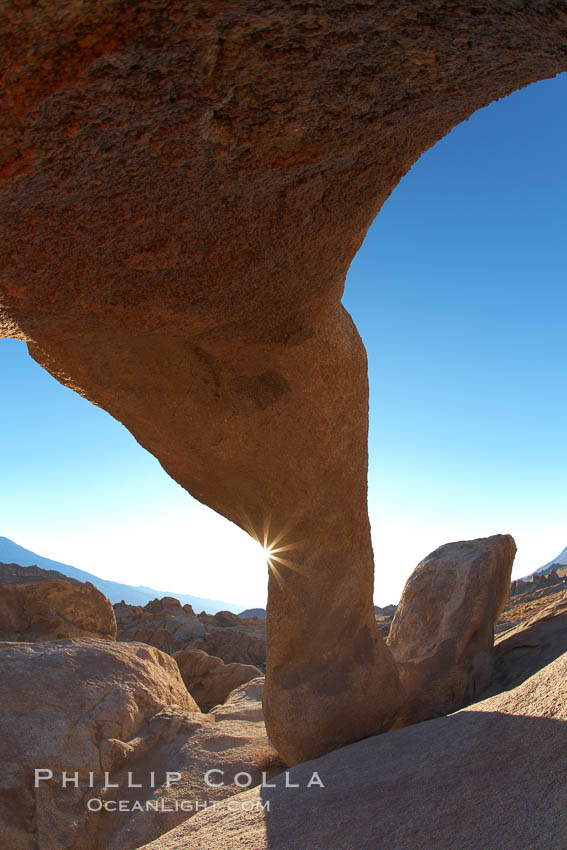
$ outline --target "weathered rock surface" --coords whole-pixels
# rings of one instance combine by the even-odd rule
[[[289,770],[288,784],[299,784],[300,788],[286,788],[285,774],[270,780],[278,787],[252,790],[239,794],[217,812],[204,812],[146,846],[143,850],[274,850],[342,850],[387,848],[391,850],[485,850],[492,847],[501,850],[564,850],[567,825],[565,773],[567,732],[567,655],[563,655],[512,691],[484,700],[454,714],[364,740]],[[306,786],[315,770],[326,787]]]
[[[101,788],[104,770],[114,774],[143,751],[148,742],[147,724],[166,707],[177,705],[191,716],[199,710],[186,690],[174,660],[151,647],[84,638],[44,643],[3,643],[0,649],[0,685],[2,706],[0,746],[3,769],[0,787],[0,845],[17,850],[39,846],[48,850],[64,847],[99,850],[100,815],[88,815],[83,798],[86,791],[89,771],[93,771],[97,790]],[[50,768],[54,774],[54,781],[33,788],[34,768]],[[61,787],[61,773],[79,773],[80,787]]]
[[[29,583],[32,579],[36,581],[54,580],[65,581],[76,586],[80,586],[85,583],[66,575],[56,570],[46,570],[36,565],[30,566],[23,566],[13,563],[0,563],[0,584],[24,584]]]
[[[61,579],[54,579],[50,573],[37,567],[21,567],[17,565],[1,565],[3,569],[0,574],[0,641],[27,641],[50,640],[80,636],[104,637],[113,640],[116,635],[116,622],[111,604],[102,593],[89,582],[84,583],[61,575]]]
[[[226,664],[219,658],[210,655],[199,649],[189,648],[176,653],[174,657],[178,664],[182,678],[187,688],[202,711],[207,712],[215,706],[224,703],[230,693],[241,685],[262,675],[261,671],[256,667],[251,665],[232,663]]]
[[[215,629],[192,643],[190,648],[202,650],[210,655],[219,657],[226,663],[232,663],[257,666],[266,664],[266,640],[260,636],[247,633],[238,629],[226,628],[224,629]]]
[[[417,566],[406,584],[389,633],[388,644],[396,660],[406,695],[406,701],[397,720],[398,726],[414,723],[457,710],[481,694],[489,685],[492,671],[495,624],[508,598],[511,571],[516,551],[516,544],[510,535],[497,535],[492,537],[446,544],[434,551]]]
[[[260,536],[269,523],[268,543],[278,542],[271,570],[267,623],[270,652],[264,697],[269,734],[287,760],[301,760],[391,726],[402,697],[393,658],[376,629],[372,606],[373,562],[366,506],[368,394],[365,351],[355,328],[340,303],[346,272],[380,206],[420,154],[475,110],[516,89],[567,69],[567,18],[564,3],[477,0],[476,4],[417,2],[244,3],[124,3],[108,0],[94,4],[25,4],[10,0],[0,6],[0,131],[0,335],[27,340],[33,357],[59,380],[110,412],[157,458],[168,473],[199,500]]]
[[[175,661],[153,647],[91,639],[76,639],[46,643],[3,643],[0,649],[0,757],[3,765],[0,780],[0,846],[14,850],[102,850],[132,850],[194,814],[195,805],[224,798],[238,790],[233,778],[239,771],[250,772],[252,784],[260,783],[263,769],[270,775],[283,768],[268,740],[261,717],[253,716],[253,696],[249,693],[246,721],[230,717],[230,700],[222,717],[201,714],[182,682]],[[87,800],[127,800],[128,811],[87,812]],[[53,777],[33,788],[34,768],[52,769]],[[220,771],[212,779],[219,787],[208,787],[204,777],[211,767]],[[181,775],[168,788],[166,770]],[[108,782],[119,784],[119,789],[101,787],[105,784],[104,770],[109,772]],[[130,784],[143,784],[143,788],[128,788],[128,771],[132,774]],[[67,787],[62,788],[62,772],[71,778]],[[158,810],[135,810],[153,803]],[[92,789],[88,771],[93,771]],[[76,771],[78,788],[73,786]]]
[[[154,790],[145,790],[144,799],[156,802],[165,797],[166,808],[185,807],[176,812],[131,812],[105,826],[100,847],[115,850],[133,850],[145,842],[193,816],[196,812],[232,796],[247,785],[253,787],[283,770],[285,766],[268,740],[261,710],[261,696],[256,693],[243,694],[237,688],[221,707],[225,713],[190,714],[174,707],[166,708],[149,723],[148,734],[153,747],[132,764],[128,764],[112,779],[126,786],[127,770],[132,768],[136,776],[148,777],[152,771],[168,770],[180,774],[180,779],[168,787],[163,783]],[[140,792],[135,791],[125,795],[137,800]]]
[[[525,621],[500,634],[495,640],[494,669],[489,694],[515,687],[529,677],[567,651],[567,591],[563,591],[553,596],[549,604]]]
[[[262,676],[251,680],[232,691],[223,705],[219,705],[213,708],[210,713],[218,719],[227,719],[257,721],[263,721],[263,709],[262,705],[265,677]]]
[[[187,644],[205,634],[205,628],[196,615],[190,605],[183,605],[174,597],[164,597],[160,599],[153,600],[143,607],[130,605],[123,602],[114,605],[118,630],[117,639],[121,641],[137,641],[147,643],[171,655],[184,648]]]

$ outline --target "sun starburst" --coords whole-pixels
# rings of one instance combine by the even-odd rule
[[[270,515],[266,515],[262,524],[262,533],[258,534],[254,525],[246,513],[241,511],[243,527],[258,544],[262,547],[270,573],[274,575],[279,584],[283,587],[283,576],[279,565],[298,573],[305,574],[305,569],[288,555],[301,548],[302,542],[297,540],[289,542],[288,537],[293,525],[290,521],[272,536],[272,520]]]

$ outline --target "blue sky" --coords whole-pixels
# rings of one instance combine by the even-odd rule
[[[519,546],[514,575],[522,575],[546,562],[567,545],[565,482],[567,478],[565,372],[567,181],[567,74],[526,88],[476,113],[423,155],[390,197],[373,225],[348,274],[344,302],[356,321],[367,348],[371,389],[369,502],[377,564],[376,600],[380,605],[398,598],[407,576],[422,557],[444,542],[500,532],[513,533]],[[266,578],[260,551],[243,533],[187,496],[115,420],[57,383],[30,360],[23,343],[0,340],[0,377],[2,386],[0,532],[24,546],[108,578],[249,604],[264,603]]]

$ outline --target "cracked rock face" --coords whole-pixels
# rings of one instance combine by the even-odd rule
[[[279,542],[271,571],[267,623],[269,657],[264,695],[268,733],[288,763],[304,760],[392,725],[402,698],[394,659],[376,629],[372,607],[373,563],[366,503],[368,393],[365,352],[355,328],[340,304],[346,270],[380,206],[417,157],[474,110],[522,86],[567,68],[565,2],[455,3],[328,0],[303,3],[142,2],[126,6],[117,0],[25,5],[9,0],[0,9],[0,71],[3,83],[0,119],[0,334],[27,340],[33,357],[61,381],[117,417],[191,494],[243,527]]]

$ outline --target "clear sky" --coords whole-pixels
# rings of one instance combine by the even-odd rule
[[[520,577],[550,560],[567,545],[565,424],[567,420],[565,328],[567,317],[567,74],[529,87],[476,113],[423,155],[387,201],[349,270],[344,303],[355,319],[368,351],[371,390],[369,504],[377,566],[375,600],[379,605],[397,600],[409,574],[422,557],[446,541],[511,532],[519,545],[514,574]],[[266,571],[260,548],[238,529],[189,497],[114,419],[55,382],[29,358],[24,343],[0,339],[1,414],[0,419],[0,534],[38,553],[115,580],[252,605],[265,605]]]

